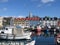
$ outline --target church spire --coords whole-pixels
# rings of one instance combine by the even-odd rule
[[[32,13],[30,11],[29,13],[29,17],[32,17]]]

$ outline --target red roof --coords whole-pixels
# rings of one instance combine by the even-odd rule
[[[30,18],[14,18],[17,20],[31,20],[35,21],[40,20],[40,18],[34,17]]]

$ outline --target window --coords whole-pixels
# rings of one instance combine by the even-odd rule
[[[8,30],[8,28],[5,29]]]
[[[45,20],[45,18],[42,19]]]
[[[5,34],[4,33],[3,30],[1,33]]]
[[[49,20],[49,18],[46,19]]]
[[[49,19],[52,20],[52,18]]]
[[[57,20],[57,17],[54,17],[54,20]]]

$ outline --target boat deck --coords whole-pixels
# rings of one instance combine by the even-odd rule
[[[30,35],[26,34],[28,35],[12,35],[4,34],[0,34],[0,39],[30,39]]]

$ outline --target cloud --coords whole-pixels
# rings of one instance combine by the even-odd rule
[[[7,15],[2,15],[2,17],[10,17]]]
[[[55,3],[55,0],[31,0],[34,4],[34,2],[38,5],[35,7],[40,8],[44,6],[51,6],[54,1]],[[37,4],[37,2],[38,2],[38,3]]]
[[[52,4],[55,0],[36,0],[40,2],[37,6],[39,8],[46,6],[51,6]]]
[[[8,2],[8,0],[0,0],[0,3]]]
[[[3,8],[3,11],[6,11],[7,9],[8,8]]]
[[[24,16],[18,16],[16,17],[22,18],[26,17]]]
[[[32,1],[36,1],[44,3],[53,2],[56,0],[30,0]]]
[[[16,16],[8,15],[10,16],[6,15],[2,17],[9,17],[20,18],[25,18],[25,16],[18,16],[14,15]]]
[[[1,8],[0,11],[1,12],[7,11],[7,8],[5,7],[3,8]]]
[[[41,0],[42,3],[46,3],[53,2],[56,0]]]

